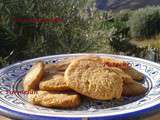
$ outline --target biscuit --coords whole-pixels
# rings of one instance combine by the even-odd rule
[[[103,100],[110,100],[114,98],[119,98],[121,97],[123,81],[119,75],[108,67],[105,66],[105,67],[99,62],[96,61],[98,60],[93,60],[89,58],[90,59],[79,59],[72,61],[72,62],[68,67],[65,72],[65,79],[68,86],[72,89],[81,94],[89,97],[94,99]]]
[[[128,83],[132,82],[130,83],[134,82],[131,76],[123,71],[121,68],[126,68],[127,70],[128,66],[129,68],[128,63],[124,62],[124,61],[111,58],[107,57],[108,58],[104,58],[93,55],[88,55],[86,56],[81,56],[76,58],[76,60],[93,60],[99,62],[100,62],[105,66],[109,67],[115,72],[119,75],[121,76],[124,81],[124,83]]]
[[[63,73],[71,62],[73,58],[70,58],[63,60],[57,63],[50,63],[46,64],[44,70],[45,68],[45,73],[49,73],[56,74],[58,71],[58,73],[62,72]]]
[[[28,94],[28,101],[33,104],[42,106],[46,107],[55,108],[72,108],[76,107],[80,105],[80,96],[78,94],[71,92],[56,92],[40,91],[36,91],[36,93],[34,94]]]
[[[109,66],[110,67],[116,67],[122,69],[128,69],[129,65],[128,63],[122,60],[115,59],[107,57],[105,58],[101,58],[101,62],[105,65]]]
[[[115,72],[123,79],[124,83],[124,84],[133,83],[134,81],[131,76],[126,73],[121,69],[116,67],[111,67],[111,69]]]
[[[63,71],[63,73],[71,62],[72,62],[73,58],[69,58],[62,60],[58,63],[57,62],[57,66],[56,66],[59,71]]]
[[[68,90],[69,89],[65,81],[64,76],[62,73],[57,73],[59,74],[49,74],[45,75],[42,81],[40,81],[39,88],[41,90],[46,90],[50,91],[54,90],[57,91],[61,91]]]
[[[88,55],[84,56],[80,56],[74,59],[74,61],[77,60],[90,60],[100,62],[102,59],[99,57],[95,55]]]
[[[116,67],[122,69],[122,70],[133,78],[133,80],[142,80],[143,78],[143,74],[136,70],[130,66],[129,65],[128,63],[121,60],[114,59],[110,58],[102,58],[102,62],[106,65],[112,67]]]
[[[143,94],[146,92],[146,89],[142,84],[135,81],[133,83],[125,84],[124,83],[122,95],[125,96],[135,96]]]
[[[144,75],[140,72],[135,69],[130,67],[131,68],[125,69],[124,68],[124,72],[125,72],[133,78],[133,79],[138,81],[143,79]]]
[[[45,74],[56,74],[58,71],[56,67],[56,64],[48,63],[50,64],[45,64],[44,70],[45,72]]]
[[[26,89],[26,91],[38,89],[39,83],[42,78],[44,74],[44,66],[43,62],[39,62],[35,64],[32,66],[32,67],[25,76],[23,80],[23,87],[25,91]]]

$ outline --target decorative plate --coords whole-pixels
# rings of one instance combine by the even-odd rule
[[[147,89],[148,90],[146,94],[141,96],[133,97],[124,97],[122,101],[99,101],[95,100],[95,101],[87,99],[83,101],[81,106],[75,109],[70,109],[70,110],[47,108],[34,105],[27,102],[26,98],[27,94],[24,94],[22,87],[22,78],[30,68],[34,62],[41,60],[47,63],[56,63],[60,61],[69,57],[75,57],[83,55],[89,55],[87,54],[66,54],[64,55],[56,55],[44,57],[28,60],[14,64],[0,70],[0,110],[1,114],[5,115],[12,118],[21,119],[41,120],[56,119],[85,119],[83,120],[90,119],[117,119],[128,118],[132,117],[136,115],[141,115],[147,112],[149,112],[160,107],[160,65],[149,61],[137,58],[124,56],[104,54],[96,54],[97,56],[110,57],[126,61],[132,65],[136,69],[144,74],[144,79],[142,82]]]

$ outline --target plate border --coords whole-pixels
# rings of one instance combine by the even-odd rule
[[[59,120],[80,120],[84,118],[85,117],[71,117],[73,116],[69,117],[68,116],[64,117],[57,116],[55,117],[49,116],[33,115],[21,112],[20,112],[13,110],[7,108],[0,105],[0,113],[3,113],[1,114],[7,117],[19,119],[34,120],[52,120],[50,119]],[[102,119],[107,120],[105,119],[109,120],[118,119],[116,118],[121,119],[125,119],[130,117],[134,117],[134,118],[139,116],[142,115],[142,116],[145,115],[145,114],[155,110],[159,108],[160,108],[160,103],[156,105],[148,108],[132,112],[120,114],[118,115],[105,116],[91,117],[93,116],[89,117],[87,117],[91,120],[104,120]]]
[[[71,117],[67,116],[61,117],[56,115],[55,117],[53,116],[46,116],[30,114],[22,112],[21,112],[7,108],[1,105],[0,106],[0,112],[4,115],[8,117],[22,119],[27,119],[38,120],[36,119],[43,120],[58,119],[65,120],[70,119],[68,120],[76,119],[78,120],[82,118],[83,117],[69,116]],[[116,57],[121,57],[125,58],[138,60],[146,62],[153,65],[158,66],[160,67],[160,65],[151,61],[145,60],[140,58],[132,57],[121,55],[105,54],[86,53],[78,53],[76,54],[66,54],[54,55],[41,57],[27,60],[20,62],[18,62],[12,65],[10,65],[4,68],[0,69],[0,74],[2,71],[6,71],[8,69],[18,65],[19,64],[21,64],[34,61],[37,60],[45,59],[54,57],[56,57],[54,58],[63,56],[66,57],[69,55],[70,56],[84,55],[88,55],[90,54],[103,56]],[[125,113],[114,115],[106,115],[108,116],[103,115],[93,116],[89,116],[89,118],[94,119],[113,119],[117,118],[117,117],[121,119],[131,117],[131,116],[133,117],[137,116],[150,112],[159,108],[160,108],[160,103],[158,103],[152,106],[147,108],[143,108],[142,110],[138,110],[131,112]]]

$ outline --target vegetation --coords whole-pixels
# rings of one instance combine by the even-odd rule
[[[85,1],[77,2],[65,0],[54,1],[48,0],[22,0],[20,1],[14,0],[10,2],[6,1],[1,1],[0,6],[0,12],[1,10],[0,19],[1,23],[0,24],[0,45],[1,57],[3,58],[8,55],[12,51],[14,52],[9,62],[11,63],[16,61],[34,57],[42,56],[52,54],[64,53],[79,52],[89,51],[89,50],[93,43],[91,40],[87,39],[85,32],[88,30],[89,23],[80,17],[78,13],[81,7],[85,7],[84,6]],[[64,22],[46,22],[48,23],[38,22],[35,23],[31,22],[17,22],[16,19],[21,18],[25,19],[30,18],[47,18],[51,19],[56,17],[61,18]]]
[[[138,45],[131,41],[135,40],[140,40],[145,38],[152,37],[151,39],[160,32],[160,7],[149,7],[137,10],[125,10],[115,13],[109,11],[103,12],[99,11],[95,8],[94,1],[84,0],[79,1],[71,0],[60,0],[56,1],[50,0],[22,0],[20,1],[16,0],[8,1],[2,0],[0,3],[0,52],[1,50],[0,59],[0,67],[22,60],[42,56],[56,54],[67,53],[90,52],[101,52],[106,53],[123,52],[124,54],[131,55],[134,53],[137,57],[139,54],[144,49],[140,49]],[[30,18],[41,18],[48,19],[59,18],[64,21],[58,22],[19,22],[15,19],[19,18],[27,19]]]
[[[147,38],[151,37],[160,33],[160,7],[146,7],[148,8],[140,9],[134,12],[131,16],[129,20],[129,24],[132,38],[133,37],[140,38],[143,38],[141,37]]]
[[[132,43],[136,45],[137,45],[137,46],[142,48],[143,47],[148,47],[146,46],[154,48],[159,48],[160,50],[160,35],[156,35],[158,36],[155,36],[151,38],[145,39],[140,39],[142,40],[136,39],[132,40]]]

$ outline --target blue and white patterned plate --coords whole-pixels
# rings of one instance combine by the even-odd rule
[[[142,82],[147,88],[148,92],[144,95],[135,97],[128,97],[122,98],[125,100],[119,101],[92,101],[88,99],[84,99],[81,106],[75,109],[66,110],[62,109],[54,109],[37,106],[31,104],[27,102],[26,98],[27,94],[22,93],[13,91],[22,91],[22,78],[30,68],[34,62],[41,60],[47,63],[55,63],[60,61],[69,57],[75,57],[83,55],[89,55],[87,54],[66,54],[64,55],[58,55],[43,57],[38,58],[29,60],[14,64],[0,70],[0,110],[1,114],[14,118],[32,120],[37,120],[60,119],[88,119],[86,118],[93,119],[104,119],[123,118],[132,117],[136,115],[140,115],[146,112],[151,111],[160,107],[160,65],[149,61],[137,58],[116,55],[102,54],[97,54],[95,55],[106,57],[112,57],[117,59],[121,59],[128,62],[136,69],[144,74],[144,79]]]

